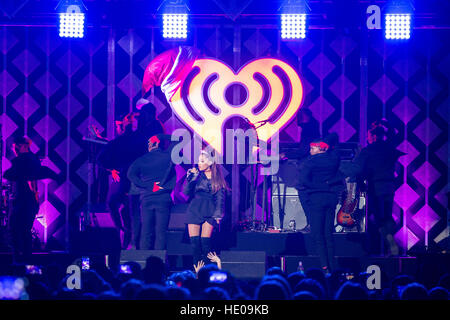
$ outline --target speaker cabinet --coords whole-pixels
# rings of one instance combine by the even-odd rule
[[[273,175],[275,176],[272,176],[272,195],[280,195],[278,194],[285,195],[289,195],[294,196],[298,195],[298,192],[296,188],[292,187],[288,187],[282,179],[278,176]]]
[[[293,196],[291,195],[283,197],[282,195],[272,195],[272,200],[273,222],[275,227],[280,229],[287,230],[291,229],[289,225],[291,220],[295,221],[295,229],[300,230],[304,228],[307,224],[306,217],[298,196]]]
[[[222,263],[222,269],[231,273],[234,277],[242,279],[261,279],[265,275],[266,269],[266,252],[262,251],[222,251],[220,255]]]

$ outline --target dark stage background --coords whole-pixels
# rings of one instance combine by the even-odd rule
[[[320,124],[322,133],[337,132],[341,142],[351,141],[365,144],[367,126],[373,121],[385,116],[398,131],[397,148],[408,154],[400,159],[396,171],[397,190],[395,196],[394,217],[398,225],[397,241],[407,250],[431,245],[448,235],[447,213],[449,81],[450,75],[449,30],[416,28],[408,42],[386,42],[382,30],[330,27],[308,29],[305,41],[281,42],[276,18],[256,23],[251,18],[243,16],[236,20],[201,20],[189,26],[190,34],[185,44],[199,48],[204,55],[222,60],[237,70],[251,59],[268,56],[279,58],[293,66],[301,77],[305,92],[304,107],[309,107]],[[25,134],[33,140],[33,151],[44,159],[43,163],[65,177],[63,184],[47,181],[40,182],[41,210],[34,226],[44,243],[53,237],[62,243],[68,240],[68,229],[78,227],[77,215],[87,204],[92,179],[86,143],[82,138],[92,123],[107,137],[114,138],[113,121],[131,110],[141,95],[141,83],[145,66],[156,55],[180,43],[162,41],[158,26],[118,27],[114,26],[88,27],[85,39],[73,41],[58,38],[57,27],[30,25],[5,25],[0,28],[0,97],[3,149],[3,170],[7,169],[13,156],[11,149],[14,134]],[[157,114],[168,132],[183,126],[173,113],[160,90],[155,88],[150,99],[157,107]],[[252,215],[245,191],[241,187],[239,209],[232,216],[233,223],[247,219]],[[299,141],[300,130],[294,119],[280,135],[282,143]],[[186,168],[177,167],[179,183],[174,195],[175,203],[183,203],[186,199],[180,192]],[[250,168],[242,165],[237,167],[240,186],[249,185]],[[233,186],[231,167],[226,166],[227,180]],[[261,201],[262,183],[260,179],[258,189]],[[260,206],[257,211],[258,220],[262,215]]]

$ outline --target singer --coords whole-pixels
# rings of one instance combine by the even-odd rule
[[[207,152],[202,151],[199,157],[198,169],[194,167],[188,170],[186,179],[187,183],[185,184],[183,192],[192,199],[188,207],[187,216],[188,231],[193,251],[193,261],[196,265],[201,261],[206,261],[207,255],[211,250],[211,236],[214,228],[218,226],[224,215],[225,192],[228,188],[221,171],[221,168]]]

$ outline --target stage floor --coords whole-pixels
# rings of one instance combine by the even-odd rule
[[[245,274],[248,279],[252,274],[256,277],[262,276],[269,267],[277,266],[289,273],[297,271],[300,260],[305,270],[320,267],[318,257],[315,253],[311,234],[298,232],[282,233],[254,232],[236,232],[225,235],[219,233],[215,235],[216,250],[222,258],[224,269],[229,271],[239,278]],[[390,257],[370,256],[364,251],[364,233],[340,233],[334,235],[336,246],[336,257],[339,268],[355,274],[366,271],[368,266],[377,264],[388,279],[399,274],[407,274],[418,277],[426,275],[441,274],[450,270],[450,254],[426,254],[411,256]],[[168,235],[167,251],[135,250],[105,249],[104,244],[108,243],[108,239],[102,238],[103,247],[96,248],[96,243],[90,239],[85,243],[90,243],[89,248],[77,248],[76,252],[46,252],[34,253],[27,263],[44,266],[55,265],[64,268],[75,263],[83,256],[89,256],[93,265],[105,266],[105,256],[108,255],[109,266],[113,268],[119,264],[128,261],[125,257],[136,257],[137,261],[144,267],[146,258],[152,254],[165,258],[169,273],[192,268],[191,248],[186,234],[182,231],[170,231]],[[11,253],[0,253],[0,274],[6,274],[14,261]]]
[[[227,250],[248,251],[265,251],[267,255],[277,256],[286,255],[297,255],[306,256],[315,254],[315,245],[311,234],[299,232],[283,232],[279,233],[248,231],[250,232],[237,232],[217,233],[213,235],[213,243],[217,251]],[[336,233],[333,235],[335,242],[336,256],[353,256],[358,257],[366,255],[365,243],[366,237],[366,233]],[[167,248],[168,252],[179,253],[189,252],[190,248],[189,240],[186,232],[180,231],[169,231]]]

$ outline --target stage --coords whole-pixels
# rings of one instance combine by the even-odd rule
[[[125,264],[133,261],[145,268],[148,257],[157,256],[164,261],[168,274],[191,269],[211,250],[219,255],[223,268],[239,279],[261,280],[273,266],[287,273],[319,267],[326,274],[337,269],[349,279],[376,270],[383,278],[383,289],[398,274],[407,274],[425,286],[437,285],[437,278],[450,270],[449,245],[450,223],[448,205],[448,153],[450,89],[449,2],[400,0],[367,1],[251,0],[241,1],[135,0],[0,1],[0,276],[27,272],[50,276],[57,270],[60,282],[73,266],[110,275],[110,284],[121,282],[122,273],[135,275]],[[156,268],[135,276],[147,285]],[[33,246],[33,254],[26,260],[15,260],[12,252],[28,255]],[[386,255],[373,255],[378,244],[385,247]],[[144,248],[167,248],[163,250],[134,250],[136,242]],[[217,284],[216,273],[209,280]],[[284,298],[294,299],[285,291]],[[297,231],[311,229],[314,233]]]
[[[228,271],[240,279],[261,279],[269,268],[276,266],[288,273],[296,272],[301,261],[304,270],[320,267],[319,258],[315,253],[314,245],[310,233],[292,232],[275,233],[263,232],[236,232],[225,235],[216,234],[214,238],[216,244],[213,249],[217,251],[222,261],[223,269]],[[150,256],[158,256],[164,260],[169,274],[179,271],[188,270],[193,270],[192,265],[191,247],[183,231],[169,231],[168,235],[167,250],[119,250],[115,229],[92,230],[83,234],[84,241],[79,241],[76,246],[72,246],[72,252],[56,251],[34,253],[27,263],[44,267],[52,266],[64,271],[70,264],[79,264],[81,257],[88,256],[91,261],[91,267],[101,269],[106,266],[113,270],[117,269],[118,264],[123,264],[129,261],[135,261],[145,268],[145,260]],[[375,265],[380,267],[383,278],[387,281],[400,274],[406,274],[416,278],[437,276],[450,270],[450,255],[441,253],[426,253],[404,256],[393,257],[371,256],[366,253],[364,249],[365,233],[335,233],[334,237],[336,248],[336,259],[339,269],[350,274],[357,274],[367,271],[368,266]],[[13,261],[12,254],[4,252],[0,254],[0,264],[3,272],[8,271]],[[101,232],[102,241],[93,241],[93,237]]]

